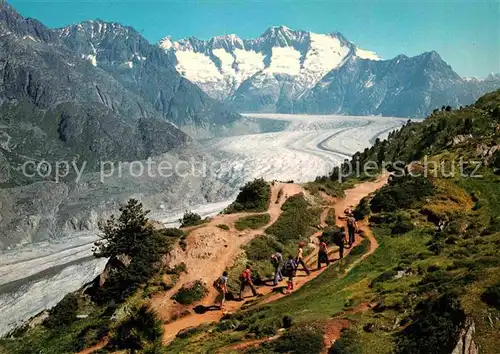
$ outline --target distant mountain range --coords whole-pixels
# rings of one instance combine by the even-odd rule
[[[282,27],[270,27],[261,37],[245,40],[233,35],[218,36],[205,41],[194,38],[172,41],[168,36],[157,44],[166,52],[179,73],[199,86],[211,97],[225,102],[241,112],[317,113],[324,114],[378,115],[410,117],[423,117],[434,109],[443,105],[457,106],[470,104],[483,94],[500,87],[500,76],[492,75],[484,80],[462,78],[434,51],[411,57],[401,55],[389,60],[381,60],[374,52],[361,49],[337,32],[329,34],[319,34]]]

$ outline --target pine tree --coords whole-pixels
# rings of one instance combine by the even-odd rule
[[[152,239],[154,230],[148,225],[148,220],[147,215],[149,211],[144,211],[142,203],[134,199],[130,199],[126,206],[119,208],[121,214],[117,220],[114,216],[98,227],[102,233],[99,241],[95,242],[93,252],[95,257],[105,257],[110,258],[125,255],[132,258],[140,254],[150,239]]]

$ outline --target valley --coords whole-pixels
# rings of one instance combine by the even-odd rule
[[[203,217],[215,215],[232,202],[240,186],[251,179],[263,177],[267,180],[293,180],[300,183],[314,180],[316,176],[325,174],[355,152],[370,146],[376,137],[382,138],[405,123],[407,119],[380,117],[369,117],[245,114],[247,118],[254,120],[269,120],[286,121],[284,131],[236,136],[205,141],[202,146],[202,151],[213,155],[222,168],[211,170],[204,183],[222,183],[230,188],[223,198],[209,203],[189,205],[185,195],[174,197],[171,203],[162,209],[152,204],[151,218],[169,226],[178,226],[178,219],[188,210],[198,213]],[[23,246],[4,251],[0,263],[0,309],[10,321],[1,323],[0,334],[5,333],[42,310],[53,306],[67,293],[74,291],[94,278],[103,269],[105,261],[89,259],[96,231],[70,233],[58,239]]]

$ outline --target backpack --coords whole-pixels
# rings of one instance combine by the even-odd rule
[[[338,246],[340,246],[344,244],[345,236],[345,232],[341,231],[336,231],[333,237],[333,239],[334,243]]]
[[[279,253],[275,253],[271,258],[271,263],[274,265],[272,266],[278,267],[282,262],[282,255]]]
[[[296,270],[296,266],[294,261],[292,260],[287,260],[287,261],[284,266],[283,271],[283,275],[288,276],[293,276]]]
[[[240,277],[240,281],[249,281],[248,276],[249,278],[249,275],[247,271],[245,270],[241,273]]]
[[[222,281],[222,277],[220,277],[215,280],[214,279],[213,286],[217,289],[222,289],[222,284],[221,286]]]

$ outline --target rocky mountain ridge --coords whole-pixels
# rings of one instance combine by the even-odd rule
[[[212,97],[225,102],[241,112],[262,112],[363,115],[376,115],[410,117],[423,117],[442,104],[457,106],[470,104],[483,94],[500,87],[500,78],[494,74],[483,80],[461,78],[434,50],[411,58],[403,55],[388,60],[381,60],[374,52],[361,49],[337,32],[320,34],[280,26],[270,28],[257,39],[241,39],[235,35],[220,36],[205,40],[190,38],[174,41],[167,36],[157,44],[166,52],[179,73],[199,86]]]

